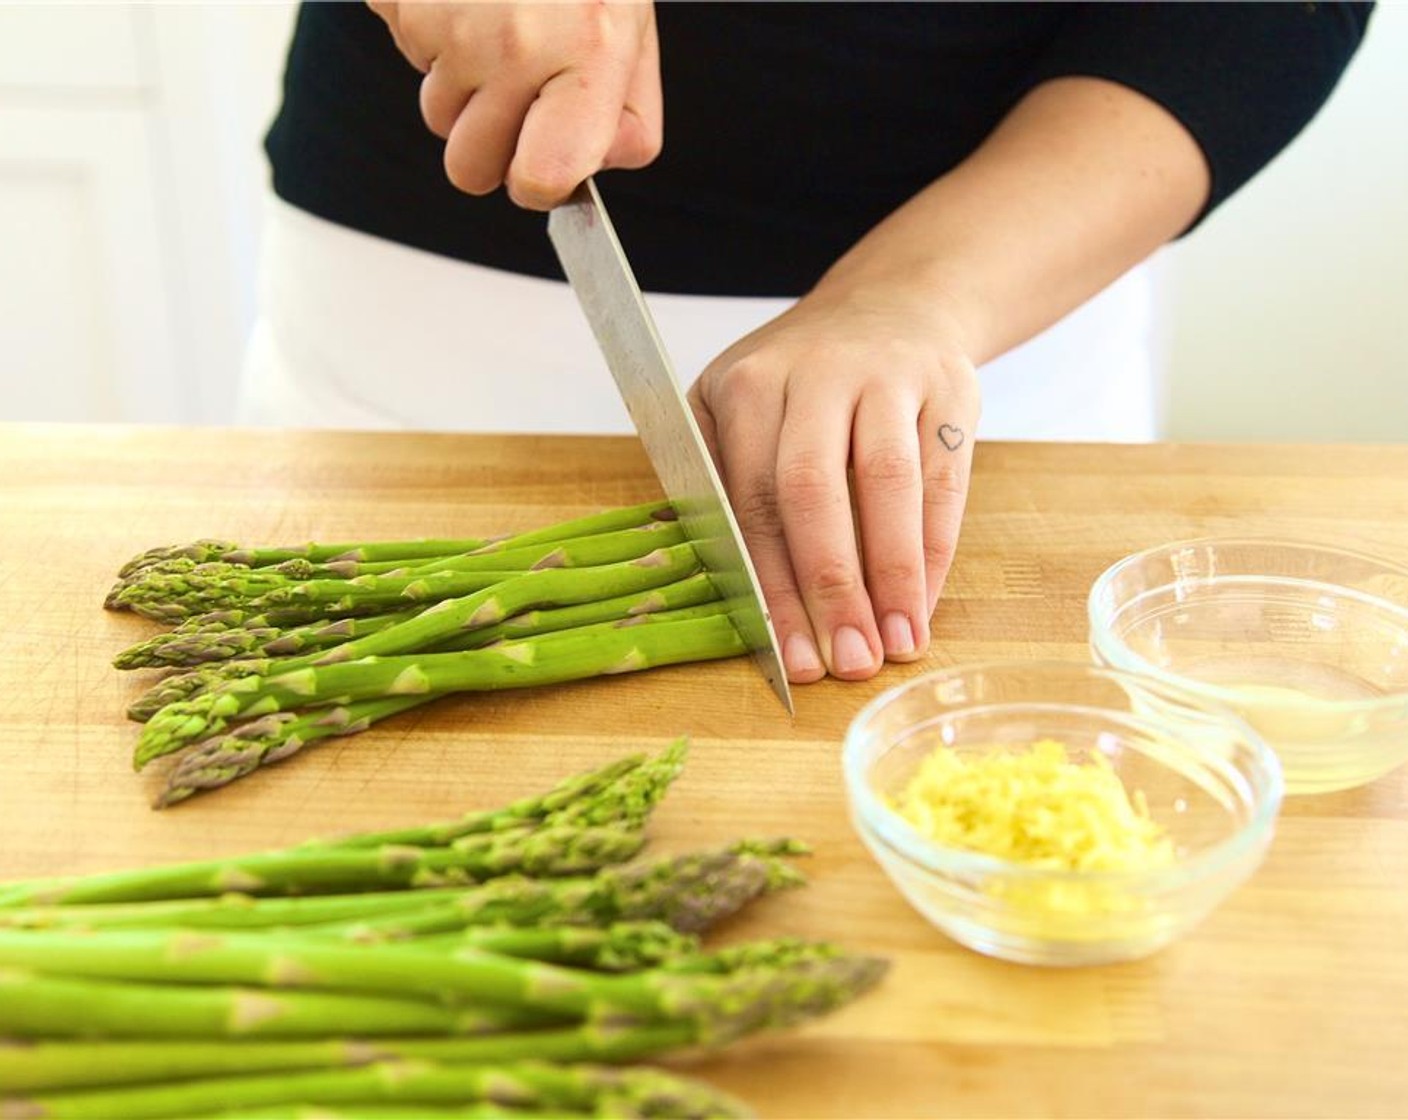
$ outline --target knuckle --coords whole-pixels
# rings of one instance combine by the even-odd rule
[[[961,498],[966,492],[966,476],[959,463],[951,459],[937,458],[928,464],[924,471],[923,480],[926,510],[941,505],[947,506],[955,498]]]
[[[899,441],[882,443],[857,455],[854,466],[857,483],[864,488],[885,493],[900,492],[918,487],[921,482],[920,466],[916,452]]]
[[[772,388],[774,377],[770,365],[747,355],[731,363],[717,377],[718,391],[737,406],[745,408],[766,396]]]
[[[804,512],[816,510],[834,504],[837,498],[835,482],[830,473],[813,457],[804,455],[792,459],[779,467],[777,490],[782,501]]]
[[[741,525],[750,532],[765,537],[775,536],[780,533],[780,510],[777,492],[770,485],[755,483],[744,487],[733,502],[735,514]]]
[[[947,533],[931,533],[926,536],[923,548],[925,563],[927,570],[941,574],[946,573],[952,565],[956,550],[956,540]]]
[[[535,48],[524,28],[516,19],[506,19],[498,26],[493,41],[493,48],[500,64],[512,67],[519,67],[532,60],[535,53]],[[475,45],[474,40],[467,40],[464,45],[469,48]]]
[[[923,578],[922,569],[917,559],[918,552],[911,556],[895,551],[887,550],[878,556],[869,557],[866,564],[872,585],[890,588],[913,586]]]
[[[805,582],[813,598],[820,603],[831,605],[848,603],[857,598],[863,587],[859,572],[854,564],[839,556],[822,557],[807,571]]]

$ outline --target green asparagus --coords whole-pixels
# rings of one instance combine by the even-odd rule
[[[540,1027],[555,1017],[531,1010],[463,1007],[387,994],[288,990],[203,984],[136,983],[47,974],[43,972],[0,968],[0,1036],[43,1038],[169,1039],[262,1037],[273,1038],[324,1038],[343,1034],[395,1036],[486,1034]]]
[[[196,698],[167,705],[146,723],[134,753],[134,766],[139,769],[153,760],[221,732],[240,719],[322,704],[339,704],[394,695],[427,695],[551,684],[684,662],[738,656],[747,648],[727,617],[718,616],[633,627],[610,623],[545,634],[467,652],[374,657],[307,667],[269,678],[254,676],[234,680]],[[364,640],[374,641],[392,633],[395,628]],[[573,575],[570,570],[542,575]],[[421,622],[423,615],[404,626]]]
[[[22,883],[0,888],[0,907],[135,901],[210,896],[234,891],[249,894],[299,894],[397,887],[440,886],[474,882],[515,871],[535,875],[573,875],[630,859],[645,842],[640,830],[615,827],[562,827],[513,830],[476,836],[474,846],[435,848],[389,845],[376,848],[288,849],[241,857],[97,874],[73,880],[45,881],[35,885]]]
[[[269,935],[155,930],[128,930],[78,934],[42,931],[0,931],[0,967],[21,978],[30,970],[67,977],[168,986],[150,988],[146,1018],[160,1018],[163,992],[178,993],[184,985],[223,985],[460,1000],[476,1005],[541,1012],[601,1024],[667,1021],[691,1023],[699,1044],[722,1045],[755,1031],[785,1027],[845,1004],[876,983],[886,968],[881,959],[836,951],[805,956],[785,955],[776,962],[725,972],[654,970],[607,974],[468,949],[444,951],[410,945],[353,946],[300,934]]]
[[[408,1062],[378,1062],[351,1069],[285,1072],[17,1098],[6,1104],[0,1115],[53,1120],[154,1120],[265,1105],[390,1101],[434,1104],[482,1101],[534,1109],[537,1115],[558,1115],[562,1109],[587,1111],[595,1116],[710,1118],[744,1117],[750,1114],[737,1102],[705,1086],[659,1070],[551,1064],[537,1061],[502,1062],[491,1065],[461,1065]]]

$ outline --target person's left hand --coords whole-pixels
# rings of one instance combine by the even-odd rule
[[[885,660],[913,660],[929,643],[929,622],[953,557],[965,502],[980,398],[975,370],[959,343],[958,332],[934,301],[900,292],[833,285],[818,289],[780,316],[730,347],[707,367],[690,391],[689,399],[724,482],[764,591],[791,682],[815,681],[829,672],[840,679],[865,679],[877,672]],[[848,480],[848,465],[854,473],[854,510]]]

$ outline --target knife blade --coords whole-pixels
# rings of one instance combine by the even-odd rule
[[[705,565],[752,657],[790,715],[794,710],[775,632],[752,563],[725,492],[646,303],[593,180],[588,177],[566,202],[550,211],[548,236],[588,321],[662,487],[678,513],[684,531]]]

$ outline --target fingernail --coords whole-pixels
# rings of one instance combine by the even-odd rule
[[[783,660],[789,677],[814,675],[823,669],[822,663],[815,647],[810,638],[801,634],[792,634],[785,641],[783,651]]]
[[[885,615],[881,621],[881,633],[884,647],[888,655],[905,655],[914,652],[915,644],[913,629],[909,619],[903,612],[895,611]]]
[[[835,669],[841,672],[850,672],[871,667],[873,663],[873,656],[867,641],[858,629],[850,626],[841,626],[833,633],[832,658]]]

